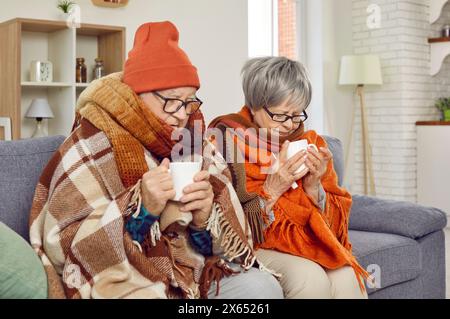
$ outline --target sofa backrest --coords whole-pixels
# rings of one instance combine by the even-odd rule
[[[51,137],[10,142],[0,142],[0,222],[2,222],[15,231],[28,241],[29,237],[28,223],[29,215],[35,189],[42,171],[47,164],[49,160],[64,140],[62,136]]]
[[[35,189],[42,171],[54,153],[59,147],[64,140],[63,136],[8,142],[0,142],[0,220],[27,240],[29,239],[28,220]],[[327,136],[324,137],[334,157],[334,167],[338,176],[339,185],[342,185],[342,180],[344,171],[343,154],[342,144],[339,139]]]
[[[338,177],[338,183],[341,187],[342,186],[344,175],[344,153],[342,143],[339,139],[333,137],[327,136],[323,135],[325,136],[323,136],[327,143],[330,150],[333,154],[333,160],[334,168]]]

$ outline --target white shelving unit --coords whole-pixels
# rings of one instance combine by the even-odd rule
[[[21,85],[23,87],[43,87],[41,88],[48,87],[61,87],[59,88],[69,87],[72,85],[71,83],[57,82],[46,83],[42,82],[22,82]]]
[[[0,24],[0,37],[5,43],[0,49],[0,56],[6,57],[8,65],[3,64],[0,57],[0,90],[11,94],[0,94],[0,117],[9,117],[12,123],[13,139],[28,138],[33,134],[36,125],[35,121],[24,117],[32,100],[36,98],[44,98],[48,100],[54,114],[55,118],[47,121],[49,135],[69,135],[74,119],[76,102],[79,96],[90,83],[76,83],[75,78],[76,57],[85,57],[88,75],[88,82],[92,81],[95,58],[100,57],[104,60],[105,68],[107,74],[122,70],[125,57],[125,28],[116,26],[106,26],[87,24],[82,24],[80,29],[69,29],[64,21],[56,21],[25,19],[18,18]],[[49,61],[53,63],[53,82],[30,82],[30,68],[32,60]]]
[[[89,86],[89,83],[76,83],[76,87],[79,88],[85,88]]]
[[[443,38],[432,38],[427,41],[430,43],[430,57],[431,61],[430,66],[430,75],[433,76],[439,73],[440,70],[445,59],[450,53],[450,38],[446,38],[442,37]]]
[[[430,75],[433,76],[437,74],[440,70],[445,59],[450,53],[450,38],[441,37],[439,38],[434,38],[428,39],[430,46],[430,57],[431,61],[430,66]],[[449,0],[430,0],[430,24],[434,23],[438,20],[442,13],[442,10]]]
[[[442,12],[442,10],[445,5],[449,0],[430,0],[430,24],[432,24],[436,22],[439,18]]]

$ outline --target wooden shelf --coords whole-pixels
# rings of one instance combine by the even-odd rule
[[[8,25],[19,24],[21,25],[21,31],[36,32],[40,32],[49,33],[66,29],[68,28],[65,22],[61,21],[53,21],[34,19],[17,18],[1,23],[0,27],[4,27]]]
[[[105,25],[101,25],[85,24],[81,24],[81,27],[76,30],[77,35],[96,36],[104,35],[118,32],[122,32],[126,29],[124,27],[120,27]]]
[[[66,87],[71,87],[72,85],[71,83],[59,82],[22,82],[21,85],[23,87],[44,87],[42,88],[49,87],[59,87],[63,88]]]
[[[428,43],[432,44],[433,43],[450,42],[450,37],[440,37],[436,38],[430,38],[428,39]]]
[[[418,121],[417,123],[416,121],[416,126],[450,126],[450,121]]]
[[[75,108],[78,96],[91,83],[75,83],[76,57],[84,57],[88,72],[88,82],[91,82],[96,57],[104,59],[105,74],[109,74],[122,71],[125,60],[126,40],[126,29],[121,26],[111,26],[88,24],[81,24],[81,28],[75,29],[69,28],[64,21],[54,21],[33,19],[18,18],[0,23],[0,38],[2,42],[0,49],[0,101],[0,117],[11,118],[13,140],[28,138],[32,135],[35,127],[35,122],[24,119],[24,115],[32,100],[36,98],[43,98],[47,99],[55,116],[55,120],[47,121],[49,135],[69,135],[75,115]],[[30,82],[30,65],[33,60],[50,61],[53,65],[53,82]]]
[[[54,21],[35,19],[19,18],[0,23],[0,26],[4,26],[16,23],[20,23],[22,27],[22,31],[33,32],[40,32],[49,33],[66,29],[68,29],[66,22],[62,21]],[[75,29],[78,35],[86,35],[97,36],[117,32],[123,32],[126,28],[118,26],[102,25],[89,24],[83,23],[80,28]]]

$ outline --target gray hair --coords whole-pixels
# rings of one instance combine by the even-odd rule
[[[243,89],[245,97],[246,105],[253,109],[257,110],[264,106],[268,107],[280,105],[288,99],[288,103],[297,105],[306,109],[311,102],[312,94],[312,88],[309,76],[307,70],[300,62],[294,61],[284,57],[263,57],[249,60],[244,66],[242,70],[243,84]]]

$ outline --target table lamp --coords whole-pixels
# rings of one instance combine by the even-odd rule
[[[33,99],[25,116],[27,118],[31,118],[36,119],[37,125],[35,130],[31,138],[36,138],[48,136],[48,134],[45,130],[42,124],[43,119],[49,119],[54,118],[53,113],[46,99]]]

